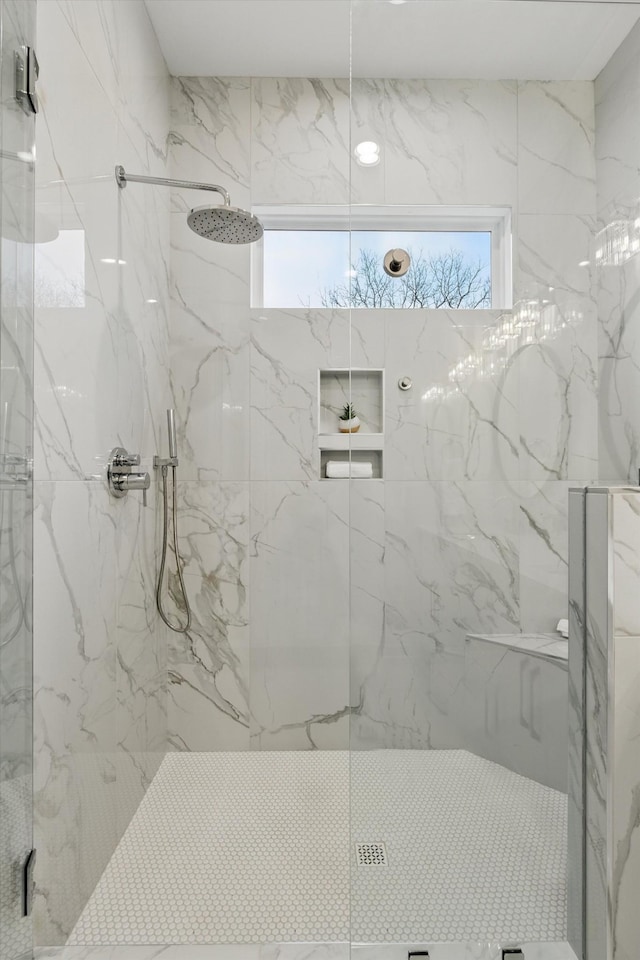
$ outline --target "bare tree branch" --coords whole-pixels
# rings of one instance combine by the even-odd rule
[[[385,273],[379,256],[368,250],[359,250],[358,261],[351,266],[353,276],[350,283],[339,283],[320,292],[322,306],[338,308],[439,308],[470,309],[491,306],[491,284],[484,264],[480,261],[474,263],[466,259],[461,250],[452,249],[445,253],[423,255],[422,249],[417,256],[410,251],[412,262],[409,271],[402,278],[390,277]]]

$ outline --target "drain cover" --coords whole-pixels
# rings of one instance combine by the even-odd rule
[[[386,866],[388,863],[385,844],[382,842],[374,842],[370,843],[356,843],[356,858],[358,866]]]

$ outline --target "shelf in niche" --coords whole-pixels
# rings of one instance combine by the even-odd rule
[[[373,476],[370,478],[363,478],[353,477],[354,480],[361,479],[359,480],[383,479],[383,453],[381,449],[377,449],[347,450],[329,450],[325,449],[321,450],[320,461],[320,476],[322,480],[328,480],[331,482],[336,482],[335,478],[326,478],[326,465],[329,460],[334,460],[354,463],[370,461],[373,466]]]
[[[384,445],[384,435],[381,433],[362,433],[360,430],[358,433],[348,434],[344,433],[326,434],[321,434],[318,439],[318,445],[321,450],[332,450],[336,451],[353,450],[382,450]]]

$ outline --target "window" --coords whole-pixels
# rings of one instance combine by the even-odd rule
[[[34,284],[35,306],[43,308],[83,308],[85,304],[85,234],[83,229],[61,229],[52,241],[35,243]]]
[[[473,309],[506,308],[511,305],[510,211],[496,208],[373,207],[347,208],[286,206],[254,208],[266,228],[262,242],[254,245],[252,271],[252,305],[258,307],[291,308],[300,307]],[[408,250],[412,259],[410,271],[402,278],[389,278],[381,266],[386,252],[394,247]]]

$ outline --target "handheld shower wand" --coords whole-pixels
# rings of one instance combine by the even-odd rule
[[[177,442],[176,437],[175,414],[174,409],[168,409],[167,412],[168,438],[169,454],[169,458],[177,461]]]
[[[165,460],[155,455],[153,463],[155,467],[161,469],[163,501],[163,540],[161,560],[156,590],[156,602],[158,611],[162,619],[171,630],[178,633],[187,633],[191,625],[191,611],[182,571],[183,562],[179,551],[177,521],[177,497],[176,474],[178,464],[175,419],[175,413],[174,409],[167,409],[167,415],[169,458]],[[170,467],[172,472],[172,504],[173,526],[173,540],[178,580],[186,614],[186,624],[172,623],[164,609],[162,595],[168,544],[168,473]]]

